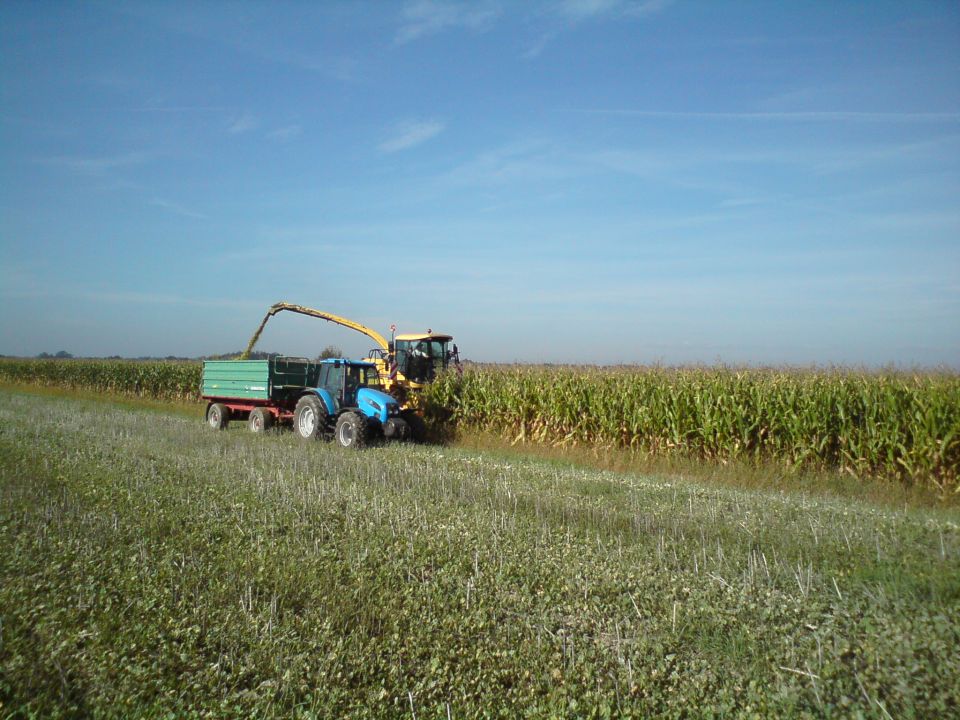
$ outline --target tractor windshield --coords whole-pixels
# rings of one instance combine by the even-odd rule
[[[448,363],[447,341],[434,340],[429,338],[419,340],[396,340],[396,353],[398,366],[406,378],[414,382],[425,383],[432,381],[438,373],[446,368]]]
[[[347,373],[355,372],[357,381],[360,386],[369,387],[379,389],[381,385],[378,371],[375,367],[361,366],[352,366]]]
[[[347,407],[356,405],[356,395],[359,388],[366,387],[382,390],[380,378],[376,368],[371,366],[337,362],[325,365],[320,375],[320,385],[328,390],[342,405]]]
[[[356,396],[357,390],[361,387],[368,387],[376,389],[381,389],[380,380],[379,375],[375,367],[356,365],[348,365],[345,367],[344,382],[344,390],[343,399],[344,405],[351,406],[356,406]]]

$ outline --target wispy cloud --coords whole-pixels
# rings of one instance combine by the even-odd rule
[[[206,215],[192,210],[176,203],[171,202],[158,197],[153,197],[148,204],[157,207],[161,208],[175,214],[196,219],[207,219]]]
[[[960,122],[960,113],[940,112],[871,112],[849,111],[802,111],[780,112],[725,112],[703,111],[667,111],[599,108],[597,109],[576,109],[572,112],[605,115],[615,115],[648,118],[704,120],[815,122],[879,122],[896,123],[919,122]]]
[[[625,9],[625,14],[641,17],[657,13],[665,9],[669,6],[673,4],[674,0],[642,0],[644,1],[630,3]]]
[[[259,118],[248,111],[237,117],[227,130],[230,134],[237,135],[249,133],[260,129],[263,124]],[[280,126],[264,132],[263,137],[269,140],[279,142],[288,142],[302,135],[302,126],[296,123],[286,125]]]
[[[67,291],[61,294],[81,299],[100,302],[126,304],[135,303],[153,305],[181,305],[192,307],[247,309],[262,307],[262,303],[226,298],[208,298],[169,294],[116,291],[78,290],[75,294]]]
[[[102,109],[109,112],[150,113],[203,113],[214,112],[221,113],[232,110],[229,106],[215,105],[171,105],[145,104],[138,106],[120,106],[105,108]]]
[[[252,131],[258,128],[260,123],[256,116],[247,111],[235,119],[227,129],[230,134],[240,134]]]
[[[280,142],[285,142],[290,141],[298,137],[302,134],[302,127],[296,123],[289,125],[277,128],[267,133],[267,137],[268,139]]]
[[[490,3],[462,3],[443,0],[415,0],[405,5],[402,13],[403,22],[395,38],[395,43],[401,45],[451,29],[468,29],[474,31],[481,31],[490,27],[500,14],[500,7]]]
[[[391,153],[411,148],[421,144],[441,133],[446,127],[444,122],[436,120],[416,121],[404,123],[397,128],[394,136],[379,145],[380,150],[387,153]]]
[[[269,263],[276,260],[276,244],[282,243],[287,254],[296,256],[298,262],[320,260],[341,249],[342,245],[334,243],[308,242],[289,242],[287,238],[292,235],[281,230],[275,233],[267,232],[263,233],[268,239],[269,244],[260,246],[231,251],[211,256],[208,260],[211,264],[218,265],[224,263]],[[292,238],[297,239],[302,237],[302,233],[294,232]]]
[[[155,154],[144,152],[131,152],[112,155],[91,157],[87,156],[56,156],[38,159],[40,163],[63,168],[80,174],[101,175],[112,169],[142,164],[154,158]]]
[[[565,17],[576,21],[594,17],[608,13],[623,3],[619,0],[564,0],[556,6],[557,12]]]
[[[517,182],[525,183],[558,180],[575,176],[584,172],[585,164],[558,150],[549,143],[535,140],[515,143],[480,153],[476,157],[453,168],[440,177],[440,187],[455,185],[480,185],[501,186]]]
[[[50,269],[46,267],[34,267],[20,265],[12,269],[0,268],[0,297],[14,299],[64,298],[70,301],[88,301],[125,304],[134,303],[156,305],[183,305],[191,307],[231,308],[236,309],[253,309],[263,307],[263,303],[246,300],[239,300],[228,298],[207,298],[200,296],[195,296],[103,289],[77,283],[63,282],[53,284],[39,281],[42,276],[49,274]]]
[[[671,4],[674,0],[560,0],[549,5],[545,14],[553,27],[542,33],[523,55],[528,58],[536,58],[542,53],[550,42],[563,32],[586,22],[613,19],[639,19],[659,13]]]
[[[662,10],[672,3],[672,0],[647,0],[643,1],[629,0],[563,0],[555,6],[556,12],[570,21],[577,22],[607,16],[618,15],[640,17],[658,12]]]
[[[242,13],[224,13],[215,6],[198,3],[174,8],[160,4],[116,3],[104,7],[122,15],[131,16],[141,23],[146,23],[172,33],[201,40],[213,46],[223,47],[273,63],[320,74],[335,80],[350,81],[356,78],[358,63],[354,57],[328,57],[316,54],[312,47],[301,50],[291,36],[273,38],[262,30],[272,24],[278,15],[275,9],[266,4],[261,6],[247,5]],[[301,25],[320,24],[329,21],[328,9],[321,3],[298,5],[296,15]]]

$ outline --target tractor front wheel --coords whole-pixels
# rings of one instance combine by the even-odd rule
[[[359,449],[365,446],[368,438],[368,426],[365,418],[355,412],[345,412],[338,420],[336,427],[335,436],[339,445],[345,448]]]
[[[425,441],[427,436],[427,427],[423,417],[412,410],[406,410],[400,415],[408,423],[410,430],[410,437],[413,442],[417,443],[421,443]]]

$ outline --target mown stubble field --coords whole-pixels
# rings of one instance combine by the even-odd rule
[[[252,435],[241,428],[216,434],[189,417],[4,391],[0,399],[0,716],[201,717],[571,717],[728,716],[946,717],[960,709],[960,513],[951,509],[890,509],[844,500],[698,486],[664,478],[599,472],[428,446],[391,446],[353,454],[324,443],[305,445],[289,434]]]

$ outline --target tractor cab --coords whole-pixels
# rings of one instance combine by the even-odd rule
[[[425,384],[434,380],[437,375],[448,367],[451,361],[458,361],[456,344],[451,347],[452,336],[428,331],[427,333],[397,335],[394,341],[394,351],[398,370],[411,383]]]
[[[379,374],[375,365],[366,363],[360,363],[343,359],[329,359],[321,362],[317,384],[317,387],[326,389],[336,401],[340,407],[354,407],[358,405],[357,398],[357,393],[360,388],[365,387],[377,390],[382,390]]]

